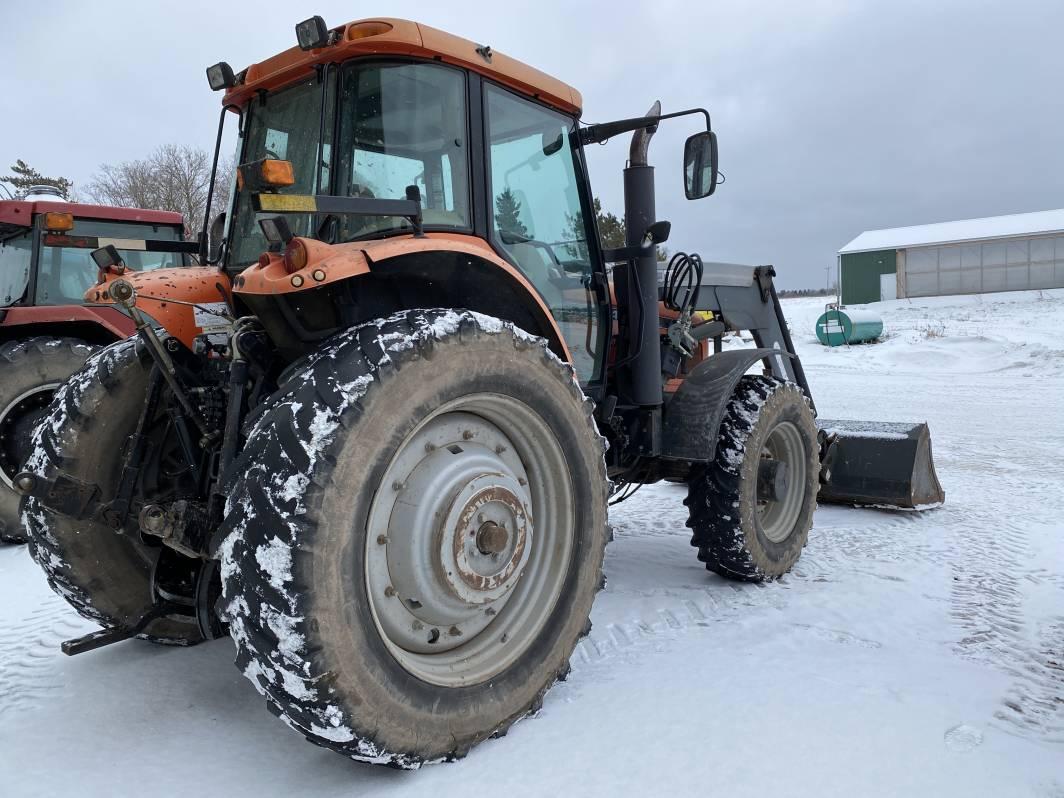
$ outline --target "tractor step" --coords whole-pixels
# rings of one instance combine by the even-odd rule
[[[84,653],[132,638],[141,633],[152,621],[178,609],[173,605],[167,603],[157,605],[142,617],[132,627],[116,627],[101,629],[87,634],[80,637],[62,642],[60,647],[63,653],[69,656]]]
[[[943,504],[945,495],[934,468],[929,429],[926,423],[918,424],[817,419],[821,434],[821,485],[818,496],[820,502],[915,510],[932,508]]]

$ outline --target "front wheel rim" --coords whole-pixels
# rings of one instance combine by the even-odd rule
[[[576,527],[574,494],[563,449],[550,426],[525,402],[503,394],[482,393],[451,401],[430,415],[400,444],[373,498],[367,525],[365,577],[374,623],[389,652],[404,669],[424,681],[446,687],[466,686],[492,679],[515,662],[540,635],[558,601],[571,559]]]
[[[761,450],[761,461],[774,461],[782,464],[786,470],[784,490],[770,498],[763,498],[762,485],[758,484],[758,495],[757,512],[759,524],[765,536],[773,543],[782,543],[790,537],[801,514],[805,496],[807,469],[806,450],[801,430],[791,421],[782,421],[774,427],[766,439]],[[758,482],[763,479],[759,468]]]

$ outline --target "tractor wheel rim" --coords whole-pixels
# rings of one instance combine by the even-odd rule
[[[554,609],[568,569],[575,532],[574,494],[562,447],[546,422],[523,401],[499,394],[475,394],[446,404],[423,421],[400,445],[377,490],[368,517],[365,579],[375,625],[392,656],[410,673],[427,682],[450,687],[480,683],[504,671],[534,642]]]
[[[7,488],[12,488],[14,478],[31,452],[22,440],[18,425],[26,416],[47,407],[60,383],[55,382],[35,386],[21,393],[0,410],[0,480]]]
[[[782,494],[768,499],[760,499],[757,503],[759,524],[765,536],[774,543],[782,543],[790,536],[801,513],[806,489],[807,464],[802,434],[796,425],[787,420],[776,425],[766,439],[761,451],[761,458],[779,460],[786,468],[786,482]]]

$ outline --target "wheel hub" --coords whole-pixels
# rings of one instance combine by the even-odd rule
[[[365,584],[374,622],[390,654],[407,672],[431,684],[454,687],[481,683],[504,671],[531,646],[551,617],[567,574],[576,532],[572,482],[563,447],[542,417],[518,398],[494,393],[473,393],[452,400],[429,415],[397,447],[375,493],[367,520]]]
[[[489,422],[468,414],[452,413],[431,423],[404,450],[389,474],[402,476],[379,490],[391,492],[386,533],[378,537],[378,552],[382,548],[388,576],[380,619],[388,635],[409,650],[429,653],[453,649],[484,629],[503,606],[520,579],[530,553],[533,531],[526,473],[501,432]]]
[[[478,551],[484,555],[498,555],[506,548],[509,538],[505,528],[500,526],[489,520],[476,532],[476,543]]]

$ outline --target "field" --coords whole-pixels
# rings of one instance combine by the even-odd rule
[[[825,350],[812,335],[822,299],[783,302],[822,417],[930,422],[938,472],[948,498],[941,509],[911,514],[821,506],[804,556],[791,575],[763,587],[728,583],[703,570],[688,542],[681,486],[646,486],[611,515],[617,534],[607,553],[608,584],[593,612],[594,630],[574,654],[572,676],[550,693],[538,718],[517,724],[505,738],[484,744],[459,763],[404,773],[356,764],[306,743],[267,713],[258,694],[231,664],[233,649],[226,640],[182,651],[131,641],[71,659],[59,654],[58,642],[92,629],[51,592],[24,548],[0,549],[0,795],[176,795],[179,790],[208,795],[604,795],[847,795],[1064,796],[1064,290],[879,303],[888,335],[878,344]]]

